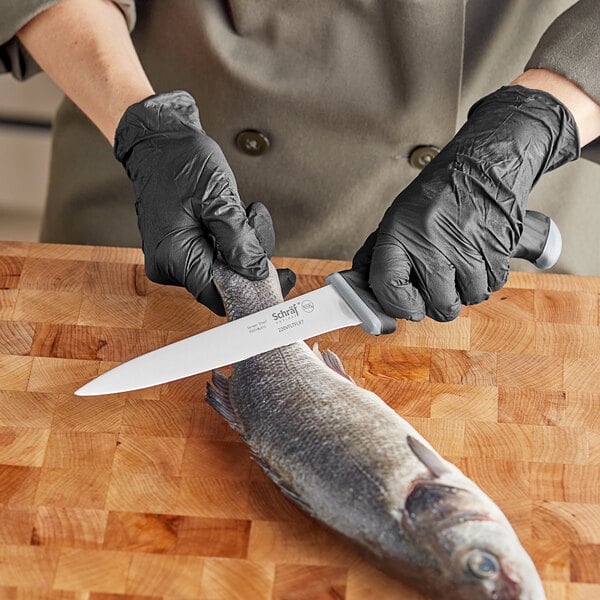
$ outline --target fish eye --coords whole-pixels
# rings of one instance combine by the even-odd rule
[[[473,550],[468,555],[466,561],[467,567],[471,574],[480,579],[491,579],[496,577],[500,571],[500,567],[498,559],[495,556],[488,552],[480,550]]]

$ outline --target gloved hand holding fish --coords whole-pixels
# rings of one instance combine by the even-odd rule
[[[246,208],[240,199],[235,178],[221,148],[203,129],[195,101],[186,91],[175,91],[151,96],[129,107],[121,118],[115,136],[115,156],[123,165],[134,186],[136,197],[136,213],[143,246],[146,276],[157,283],[184,286],[200,302],[218,314],[224,314],[220,298],[212,283],[211,266],[217,252],[233,269],[251,279],[261,279],[267,276],[267,258],[274,251],[275,237],[271,218],[265,206],[259,203],[251,204]],[[295,282],[290,270],[282,270],[279,277],[283,288],[288,292]]]
[[[354,541],[388,572],[435,599],[543,600],[546,596],[535,568],[503,513],[479,487],[437,453],[416,430],[373,393],[354,384],[333,352],[325,352],[322,358],[302,341],[251,357],[234,365],[231,378],[215,372],[206,399],[230,424],[249,447],[254,458],[285,495],[318,520]],[[269,278],[261,281],[249,281],[218,262],[214,266],[214,280],[223,300],[230,321],[283,301],[275,269],[271,264]]]

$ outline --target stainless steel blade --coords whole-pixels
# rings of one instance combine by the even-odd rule
[[[82,396],[107,394],[135,390],[160,384],[204,372],[240,361],[269,350],[348,326],[360,324],[360,320],[331,284],[239,319],[200,333],[160,348],[130,360],[97,377],[77,390],[75,394]]]

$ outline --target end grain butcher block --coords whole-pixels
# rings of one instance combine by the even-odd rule
[[[131,357],[223,322],[179,289],[154,285],[145,278],[140,251],[125,249],[0,242],[0,598],[88,599],[147,598],[216,600],[419,599],[418,595],[377,571],[336,535],[322,528],[287,501],[250,458],[244,445],[203,399],[208,373],[135,393],[89,398],[74,397],[73,391],[94,376]],[[597,600],[600,596],[600,278],[512,273],[508,285],[481,306],[467,308],[450,324],[401,322],[395,335],[374,338],[353,327],[319,337],[320,347],[334,349],[358,383],[376,392],[484,489],[507,514],[542,575],[549,600]],[[300,276],[295,294],[323,285],[323,276],[346,265],[337,262],[279,258],[276,265],[292,267]]]

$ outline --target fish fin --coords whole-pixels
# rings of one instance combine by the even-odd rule
[[[206,402],[222,416],[233,429],[239,433],[240,429],[235,412],[230,402],[229,383],[229,378],[219,371],[212,371],[212,382],[207,384]]]
[[[288,499],[289,499],[310,515],[314,517],[315,513],[312,508],[292,487],[288,482],[275,471],[271,467],[267,462],[251,450],[251,454],[253,459],[262,469],[265,473],[277,486]]]
[[[434,476],[439,477],[442,475],[451,471],[449,466],[444,459],[416,438],[409,435],[407,437],[407,442],[410,448],[415,455],[431,472]]]
[[[473,495],[471,491],[430,480],[413,481],[413,486],[405,501],[402,517],[403,522],[417,535],[427,535],[427,532],[435,532],[455,524],[467,521],[476,521],[489,520],[489,515],[473,506]]]
[[[353,379],[345,370],[340,358],[331,350],[319,351],[318,344],[319,343],[315,343],[313,347],[313,352],[329,367],[334,371],[339,374],[353,383],[355,383]]]

